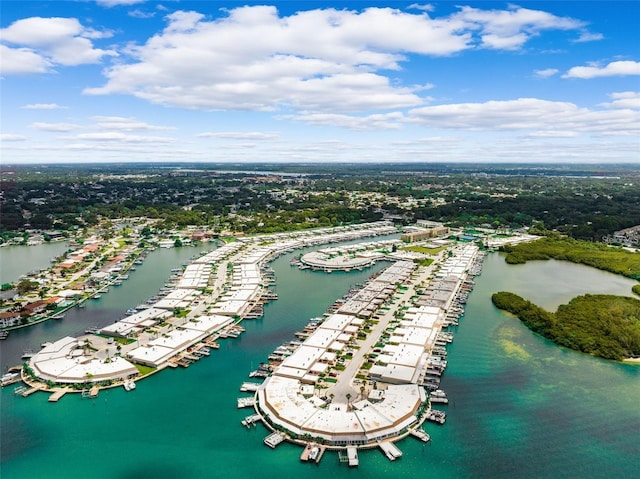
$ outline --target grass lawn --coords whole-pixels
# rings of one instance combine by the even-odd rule
[[[434,248],[430,248],[423,246],[408,246],[401,249],[403,250],[410,251],[420,253],[432,255],[434,255],[447,248],[444,246]]]

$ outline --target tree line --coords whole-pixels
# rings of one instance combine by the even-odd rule
[[[606,359],[615,360],[640,356],[640,301],[634,298],[609,295],[585,295],[574,298],[567,304],[561,305],[555,313],[549,312],[511,292],[499,292],[492,295],[492,303],[500,309],[514,314],[532,331],[564,347]]]

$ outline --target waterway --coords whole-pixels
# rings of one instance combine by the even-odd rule
[[[568,297],[587,292],[596,284],[598,293],[614,279],[610,274],[580,266],[568,287],[561,273],[572,266],[562,262],[539,262],[515,267],[507,265],[499,254],[490,254],[449,349],[449,365],[441,382],[452,403],[442,407],[448,414],[445,426],[425,425],[433,440],[428,446],[410,437],[398,443],[405,456],[391,464],[378,450],[362,451],[358,470],[339,464],[336,453],[327,453],[319,466],[299,462],[300,448],[285,443],[273,451],[261,443],[268,432],[262,425],[246,430],[239,421],[252,411],[235,408],[240,384],[247,379],[247,373],[311,318],[321,314],[332,301],[385,265],[381,263],[365,272],[323,274],[289,267],[290,254],[274,261],[279,299],[265,307],[264,318],[243,322],[248,331],[236,339],[221,340],[221,348],[187,369],[169,369],[138,383],[137,390],[128,393],[120,388],[102,391],[96,400],[83,399],[78,395],[65,396],[57,404],[48,403],[46,393],[21,399],[6,388],[1,392],[1,476],[27,478],[150,478],[255,477],[306,478],[347,477],[388,478],[400,476],[450,478],[513,478],[636,477],[640,466],[640,407],[640,368],[596,359],[563,349],[531,333],[519,321],[494,309],[489,297],[499,290],[513,291],[551,309]],[[97,315],[112,309],[119,314],[155,292],[164,280],[157,272],[158,285],[143,294],[133,293],[135,274],[144,272],[141,267],[121,288],[132,289],[127,305],[107,305],[115,288],[88,310]],[[626,295],[631,283],[624,283],[611,292]],[[22,343],[20,336],[12,334],[0,347],[11,341]],[[147,259],[150,268],[158,257],[156,252]],[[60,329],[67,322],[48,322]]]
[[[66,242],[45,242],[39,245],[30,246],[20,245],[7,246],[0,248],[0,283],[16,282],[20,276],[28,273],[34,270],[49,268],[51,265],[51,260],[68,250],[68,243]]]

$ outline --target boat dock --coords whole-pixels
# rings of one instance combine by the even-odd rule
[[[6,374],[2,376],[1,381],[1,385],[2,387],[17,383],[21,381],[21,377],[19,373],[17,372],[12,372]]]
[[[49,396],[48,401],[49,402],[56,402],[66,394],[67,390],[65,389],[61,389],[54,392]]]
[[[244,419],[241,422],[242,425],[248,428],[256,424],[262,420],[262,417],[258,414],[255,414],[248,416]]]
[[[359,461],[358,456],[357,447],[353,446],[349,446],[345,449],[347,450],[347,455],[348,465],[351,467],[356,467],[359,465]]]
[[[25,386],[18,394],[19,394],[23,397],[27,397],[40,390],[39,388],[35,387],[29,388],[28,390]],[[21,389],[19,386],[16,390],[17,391]]]
[[[241,386],[240,391],[243,392],[256,392],[261,385],[261,383],[249,382],[244,382]]]
[[[426,443],[426,442],[430,442],[430,435],[423,430],[424,429],[416,428],[418,429],[411,430],[410,433],[413,436]]]
[[[279,432],[274,432],[265,438],[263,442],[268,446],[274,449],[285,440],[285,437],[283,433]]]
[[[255,403],[255,398],[252,396],[248,397],[241,397],[237,399],[237,406],[240,410],[240,408],[253,407]]]
[[[432,422],[434,422],[440,424],[444,424],[446,419],[446,413],[443,411],[428,408],[425,414],[426,419]]]
[[[304,462],[312,462],[319,463],[323,455],[326,450],[326,447],[315,443],[308,443],[301,453],[300,460]]]
[[[393,461],[402,456],[402,452],[393,442],[387,441],[379,442],[378,444],[380,448],[387,458],[391,461]]]
[[[99,392],[99,387],[95,385],[89,389],[84,389],[82,392],[82,397],[85,398],[95,398],[98,396]]]

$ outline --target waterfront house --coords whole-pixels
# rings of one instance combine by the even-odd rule
[[[0,327],[4,328],[13,326],[18,325],[21,317],[21,312],[0,312]]]

